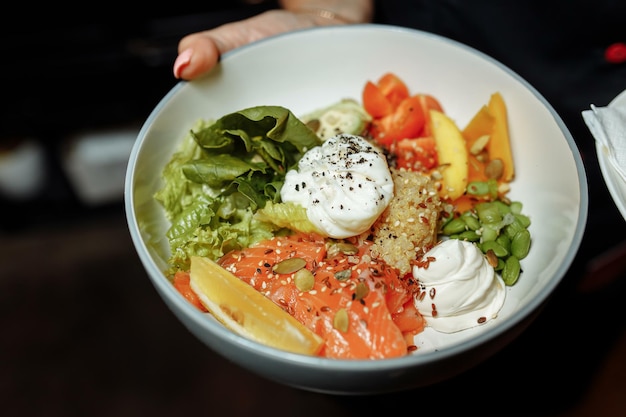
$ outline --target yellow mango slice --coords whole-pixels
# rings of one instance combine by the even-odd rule
[[[469,163],[468,182],[477,181],[486,181],[487,177],[485,173],[485,167],[484,160],[480,159],[481,153],[491,138],[495,122],[494,118],[485,104],[474,116],[463,130],[462,134],[465,140],[469,155]]]
[[[252,287],[210,259],[196,256],[191,258],[190,275],[190,284],[192,289],[198,296],[201,302],[216,319],[233,331],[243,336],[272,347],[295,353],[314,355],[318,353],[323,345],[323,339],[305,326],[283,309]]]
[[[494,124],[490,140],[487,144],[487,148],[490,160],[499,159],[503,161],[503,173],[501,181],[509,182],[513,180],[515,174],[515,170],[510,141],[509,132],[507,108],[501,94],[497,92],[491,95],[488,105],[489,111],[494,118]]]
[[[468,149],[470,149],[478,139],[486,135],[490,136],[493,130],[495,120],[486,104],[479,109],[479,110],[473,117],[467,125],[462,131],[462,133],[467,143]]]
[[[430,110],[430,118],[433,136],[435,140],[442,179],[442,186],[439,193],[441,198],[455,200],[464,194],[468,183],[468,152],[465,140],[455,122],[443,113],[436,110]]]

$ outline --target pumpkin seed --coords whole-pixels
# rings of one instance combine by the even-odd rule
[[[294,275],[294,282],[297,288],[301,291],[306,292],[311,290],[314,288],[315,280],[313,273],[305,268],[298,270]]]
[[[361,282],[360,282],[356,284],[355,293],[355,300],[360,300],[366,297],[369,293],[369,288],[365,283]]]
[[[500,179],[503,173],[504,169],[504,165],[501,159],[494,159],[490,160],[485,168],[485,174],[487,178],[494,179]]]
[[[333,320],[333,327],[338,330],[344,333],[348,331],[349,321],[349,319],[347,311],[343,308],[340,308],[336,313]]]
[[[286,259],[274,265],[273,271],[278,274],[289,274],[298,271],[306,266],[306,260],[299,258],[296,257],[292,258]]]
[[[327,257],[332,257],[342,253],[346,255],[354,255],[358,254],[358,248],[354,245],[348,242],[337,242],[330,245],[327,251]]]
[[[490,135],[484,135],[475,140],[474,142],[470,148],[470,153],[473,155],[477,155],[482,152],[485,147],[489,141],[490,137]]]
[[[485,254],[488,262],[494,269],[498,266],[498,262],[499,260],[497,256],[495,254],[493,250],[489,249],[490,250],[487,250]]]
[[[334,274],[335,278],[340,281],[344,281],[350,278],[352,274],[352,272],[350,269],[346,269],[346,270],[339,271]]]

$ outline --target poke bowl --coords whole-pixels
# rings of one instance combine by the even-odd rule
[[[583,163],[571,135],[554,109],[530,84],[493,58],[458,42],[418,30],[374,24],[307,29],[262,40],[225,54],[216,68],[199,80],[178,83],[156,106],[140,130],[128,163],[125,187],[125,207],[128,226],[136,251],[157,293],[183,325],[210,349],[245,369],[279,383],[311,391],[343,395],[390,392],[429,385],[453,377],[477,365],[507,345],[531,324],[569,269],[581,241],[587,217],[587,185]],[[342,262],[374,262],[391,267],[409,288],[410,300],[379,317],[396,319],[398,312],[412,312],[424,327],[403,334],[402,354],[382,354],[393,342],[378,335],[376,352],[358,356],[354,345],[343,345],[343,354],[331,355],[330,333],[343,343],[342,334],[359,325],[374,334],[373,318],[340,317],[336,308],[329,323],[320,319],[326,306],[286,304],[324,289],[296,285],[296,273],[302,270],[321,271],[321,258],[289,269],[283,261],[252,268],[252,276],[265,268],[264,280],[279,277],[279,292],[288,287],[297,294],[287,300],[274,297],[271,303],[281,309],[280,322],[260,318],[250,333],[257,301],[264,307],[255,314],[264,315],[270,291],[253,290],[254,278],[245,281],[246,287],[228,287],[239,270],[237,265],[249,255],[240,239],[253,234],[248,226],[230,231],[227,239],[210,220],[201,220],[216,195],[202,183],[191,196],[169,191],[171,176],[209,180],[221,169],[236,172],[231,139],[242,140],[249,149],[257,136],[280,137],[279,142],[300,135],[312,141],[279,150],[264,148],[264,152],[284,158],[287,149],[299,154],[296,159],[276,164],[276,170],[290,171],[268,192],[269,177],[261,177],[267,200],[248,198],[271,225],[276,238],[286,239],[301,231],[317,237],[322,227],[308,216],[314,210],[303,208],[306,197],[287,202],[283,188],[304,189],[302,177],[289,183],[292,170],[303,172],[302,159],[314,165],[324,159],[323,152],[311,156],[308,152],[348,140],[347,149],[361,146],[390,166],[387,188],[368,188],[347,201],[352,211],[340,221],[360,229],[351,233],[321,232],[325,261],[334,248],[344,248]],[[378,246],[378,252],[363,253],[354,235],[365,236],[377,225],[402,186],[394,180],[412,170],[405,167],[389,174],[400,158],[390,160],[392,135],[382,120],[390,111],[365,93],[366,88],[385,93],[384,79],[400,80],[410,91],[409,97],[430,97],[435,103],[424,109],[419,136],[430,137],[438,150],[434,169],[419,171],[434,185],[429,194],[438,202],[437,219],[417,213],[423,226],[429,223],[432,239],[415,250],[401,272],[382,253],[393,256],[405,249],[382,238],[366,250]],[[449,195],[456,192],[460,202],[473,188],[472,204],[488,195],[507,205],[509,224],[517,217],[527,220],[523,227],[526,240],[497,259],[487,248],[487,224],[452,232],[451,221],[462,217]],[[446,267],[439,271],[433,251],[452,240],[472,254],[448,257],[462,276],[470,267],[472,255],[489,274],[488,290],[472,283],[451,294],[464,300],[481,291],[496,293],[489,301],[477,300],[469,314],[455,299],[447,301],[456,316],[471,315],[471,324],[458,327],[458,320],[445,321],[445,279],[455,272]],[[468,180],[471,163],[482,164],[479,155],[497,135],[504,135],[510,155],[485,182]],[[322,135],[319,120],[346,103],[367,122],[355,133],[333,125]],[[369,314],[381,303],[366,298],[378,293],[373,285],[360,292],[356,283],[339,311],[357,307]],[[222,161],[222,168],[193,163],[184,169],[172,162],[185,156],[184,143],[194,143],[184,160]],[[319,194],[317,198],[328,212],[345,206],[331,194]],[[201,226],[210,239],[222,239],[216,256],[196,231]],[[285,336],[300,346],[316,339],[319,343],[309,351],[286,349]],[[228,144],[219,155],[206,158],[199,144],[218,149],[226,137]],[[323,284],[339,286],[344,276],[332,269]],[[203,214],[179,208],[183,201],[195,203],[203,201]],[[337,162],[344,181],[350,153],[344,150]],[[186,291],[173,284],[177,267],[187,279]],[[356,212],[375,210],[371,221],[353,221]],[[249,160],[244,172],[267,172],[254,160]],[[461,151],[441,138],[450,136],[465,141]],[[252,122],[265,125],[262,133],[242,132]],[[238,193],[244,193],[254,181],[236,180]],[[464,175],[446,176],[458,164],[460,152]],[[411,199],[420,194],[419,186],[411,185],[404,191]],[[488,125],[494,131],[470,134],[472,127]],[[515,168],[508,181],[500,181],[509,164]],[[375,160],[358,175],[373,175]],[[193,245],[180,240],[193,228]],[[177,218],[168,214],[167,205],[179,207]],[[282,213],[274,208],[284,206],[303,210]],[[494,97],[501,99],[500,114],[492,106]],[[512,268],[504,266],[521,246]],[[464,179],[462,192],[449,184]],[[393,285],[384,282],[383,298]],[[255,337],[270,332],[266,343]],[[428,286],[428,274],[440,283]],[[196,293],[195,305],[185,292]],[[394,221],[383,232],[391,236]],[[367,45],[369,52],[364,55],[358,45]],[[262,253],[280,252],[275,245]],[[216,141],[210,138],[218,129],[221,135]],[[293,218],[304,218],[302,229]],[[483,116],[489,123],[472,123]],[[311,312],[308,319],[292,321]],[[370,201],[385,200],[384,207]],[[427,204],[413,203],[410,210]],[[235,259],[227,268],[225,258]],[[486,192],[473,190],[488,185]],[[184,251],[194,246],[193,255]]]

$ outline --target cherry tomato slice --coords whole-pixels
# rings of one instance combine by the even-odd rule
[[[385,73],[378,81],[377,85],[382,94],[388,99],[394,109],[404,100],[409,97],[410,94],[407,86],[399,77],[392,73]]]
[[[392,107],[390,102],[376,85],[370,81],[367,81],[362,93],[363,107],[373,118],[380,118],[386,116],[392,112]]]
[[[440,103],[436,98],[431,95],[427,94],[417,94],[420,100],[425,111],[432,109],[432,110],[436,110],[443,113],[444,112],[443,108]]]
[[[429,115],[429,110],[435,110],[439,111],[443,113],[444,112],[442,107],[438,100],[434,97],[430,95],[426,94],[418,94],[417,96],[419,99],[422,106],[423,111],[425,115],[426,119],[423,131],[421,136],[432,136],[432,129],[430,125],[430,118],[426,115]]]
[[[416,138],[420,136],[424,127],[426,119],[420,100],[416,95],[405,99],[401,102],[394,112],[380,119],[372,121],[372,132],[375,138],[382,146],[388,146],[396,141],[407,138]]]
[[[425,172],[437,166],[438,162],[436,146],[436,142],[432,136],[410,139],[403,139],[398,141],[392,148],[396,156],[396,164],[398,168],[404,168],[408,170],[419,171]]]

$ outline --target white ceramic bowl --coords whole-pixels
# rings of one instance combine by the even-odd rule
[[[581,159],[570,133],[548,102],[530,85],[506,67],[476,50],[445,38],[414,30],[381,25],[358,25],[311,29],[273,37],[225,54],[217,68],[200,81],[178,83],[158,104],[141,129],[128,164],[125,193],[128,224],[135,247],[151,281],[169,308],[192,333],[209,347],[240,366],[274,381],[313,391],[340,394],[381,393],[428,385],[460,373],[476,365],[506,345],[530,324],[569,268],[581,241],[587,217],[587,183]],[[508,289],[506,303],[497,320],[475,329],[451,335],[437,334],[428,330],[418,337],[419,351],[397,359],[361,361],[334,360],[288,353],[255,343],[233,333],[211,318],[199,312],[181,297],[165,277],[168,246],[165,235],[168,224],[153,195],[161,186],[160,173],[179,142],[198,119],[217,118],[231,112],[258,105],[282,105],[298,115],[317,109],[345,97],[360,99],[365,80],[376,80],[390,70],[405,81],[412,92],[430,93],[440,100],[447,114],[463,127],[495,91],[501,92],[507,104],[516,172],[510,197],[524,203],[524,213],[531,215],[533,244],[529,256],[522,261],[523,274],[516,285]]]

